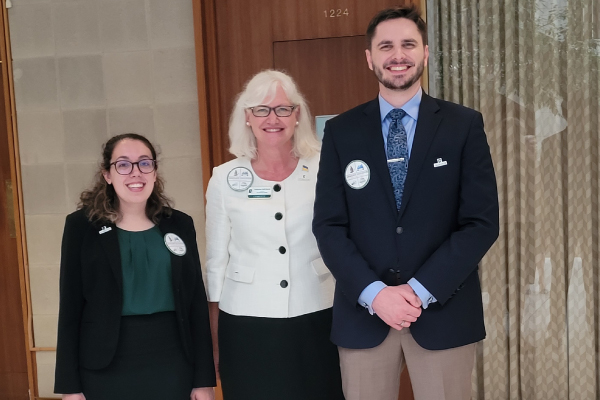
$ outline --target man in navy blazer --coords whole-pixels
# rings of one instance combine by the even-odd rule
[[[416,400],[471,399],[471,379],[476,343],[485,337],[482,300],[477,265],[499,235],[498,199],[495,176],[481,113],[468,108],[430,97],[422,91],[419,81],[428,57],[426,26],[415,5],[384,10],[374,17],[367,30],[367,63],[379,80],[379,97],[340,115],[326,123],[317,183],[313,228],[322,257],[336,279],[332,339],[339,347],[345,397],[349,400],[397,399],[400,373],[404,365],[408,367]],[[402,109],[401,128],[405,133],[409,159],[389,157],[388,136],[394,123],[392,109]],[[400,201],[396,202],[389,163],[409,162]]]

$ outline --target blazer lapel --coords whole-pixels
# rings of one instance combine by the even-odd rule
[[[99,240],[109,261],[110,266],[112,270],[118,286],[120,294],[122,295],[123,286],[122,281],[122,270],[120,248],[118,238],[117,227],[113,224],[106,225],[97,225]]]
[[[172,274],[172,282],[174,293],[178,293],[175,291],[180,287],[182,279],[182,256],[178,256],[169,251],[170,255],[171,266]],[[173,225],[171,218],[164,216],[163,215],[158,226],[163,236],[169,233],[176,234],[181,237],[179,233]],[[185,243],[186,247],[189,250],[190,243]]]
[[[424,93],[423,94],[419,110],[419,114],[409,163],[408,170],[403,192],[403,197],[401,207],[398,214],[399,219],[406,208],[424,162],[430,146],[436,134],[437,130],[442,118],[438,113],[439,107],[433,98]]]
[[[397,212],[396,205],[391,182],[389,170],[387,164],[387,157],[385,153],[381,122],[379,103],[378,98],[368,103],[363,112],[366,117],[361,122],[362,131],[366,133],[366,146],[369,150],[372,156],[372,162],[370,166],[372,175],[378,176],[384,193],[395,216]]]

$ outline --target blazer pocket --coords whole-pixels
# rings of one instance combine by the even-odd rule
[[[251,267],[247,267],[239,265],[232,264],[227,268],[226,275],[229,279],[239,282],[247,283],[251,283],[253,280],[255,269]]]
[[[314,260],[310,263],[313,269],[318,276],[321,276],[330,273],[329,269],[327,267],[324,263],[323,258],[319,258]]]

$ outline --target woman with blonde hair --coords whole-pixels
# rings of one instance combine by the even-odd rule
[[[254,76],[239,95],[230,119],[229,135],[231,143],[230,150],[237,158],[214,169],[207,191],[206,227],[208,288],[213,336],[218,336],[218,346],[213,346],[225,400],[332,400],[343,399],[337,349],[329,340],[334,284],[333,278],[321,259],[311,228],[320,145],[313,128],[310,113],[303,97],[290,77],[280,71],[266,70]]]
[[[172,208],[163,188],[163,182],[157,170],[157,155],[153,146],[144,136],[130,133],[113,137],[104,145],[101,164],[93,187],[82,193],[78,211],[67,216],[61,250],[60,283],[60,300],[56,362],[55,391],[66,400],[189,400],[214,400],[215,374],[207,304],[196,241],[196,234],[191,217]]]

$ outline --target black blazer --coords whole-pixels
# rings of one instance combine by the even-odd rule
[[[116,351],[119,334],[122,305],[122,277],[120,253],[116,226],[112,224],[90,223],[82,209],[67,216],[63,235],[60,277],[60,301],[55,382],[54,392],[59,393],[78,393],[82,391],[79,375],[79,366],[89,369],[100,369],[109,365]],[[162,217],[158,226],[162,233],[175,233],[186,243],[187,253],[183,256],[171,255],[173,289],[177,319],[185,354],[194,367],[193,387],[208,387],[216,385],[207,303],[196,242],[196,234],[191,217],[174,209],[170,217]]]
[[[481,340],[485,335],[478,263],[496,239],[499,231],[498,200],[495,176],[482,118],[479,112],[423,94],[404,190],[401,209],[397,212],[383,142],[378,99],[368,102],[329,120],[326,125],[317,183],[313,228],[322,257],[336,279],[332,339],[337,345],[348,348],[369,348],[379,345],[389,332],[389,326],[358,304],[358,297],[367,286],[378,279],[390,284],[406,283],[413,276],[435,296],[438,302],[430,305],[410,328],[412,335],[422,347],[433,350],[456,347]],[[370,182],[362,189],[353,189],[345,181],[344,172],[348,163],[362,159],[370,168]],[[448,164],[435,167],[439,160]]]

